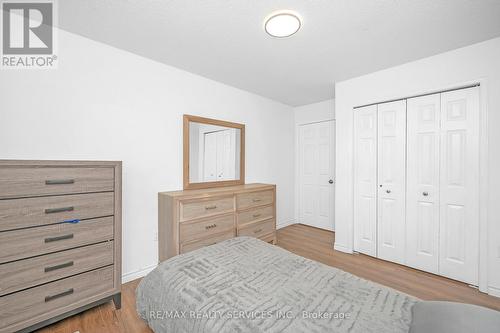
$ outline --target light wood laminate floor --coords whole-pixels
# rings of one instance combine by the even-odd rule
[[[341,253],[333,250],[334,233],[302,225],[291,225],[278,231],[278,245],[297,254],[341,269],[364,278],[393,288],[426,300],[448,300],[476,304],[500,310],[500,298],[491,297],[462,283],[360,254],[352,255]],[[136,280],[123,285],[122,296],[122,309],[117,311],[112,302],[100,306],[47,327],[39,332],[48,333],[71,333],[78,331],[82,333],[121,332],[152,332],[137,315],[135,309],[135,289],[140,280]]]

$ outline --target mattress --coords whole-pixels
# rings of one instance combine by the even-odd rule
[[[346,272],[294,254],[281,248],[250,237],[237,237],[220,243],[177,256],[163,262],[141,281],[136,291],[137,311],[155,333],[187,332],[192,333],[233,332],[408,332],[411,320],[411,310],[417,299],[405,294],[363,279]]]

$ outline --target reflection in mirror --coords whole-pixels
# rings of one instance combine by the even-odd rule
[[[195,122],[189,122],[189,183],[196,183],[223,181],[240,180],[240,156],[241,130],[238,128],[234,128]]]

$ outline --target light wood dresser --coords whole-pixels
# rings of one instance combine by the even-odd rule
[[[31,331],[113,299],[116,307],[120,308],[121,294],[121,162],[63,161],[26,161],[0,160],[0,332]]]
[[[268,242],[276,243],[276,185],[262,184],[248,184],[198,190],[189,190],[159,193],[159,219],[158,223],[159,239],[159,260],[163,261],[171,257],[238,236],[253,236]]]

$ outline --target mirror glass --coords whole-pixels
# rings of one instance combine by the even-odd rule
[[[189,183],[196,183],[213,182],[224,181],[240,180],[241,130],[242,129],[189,121]]]

